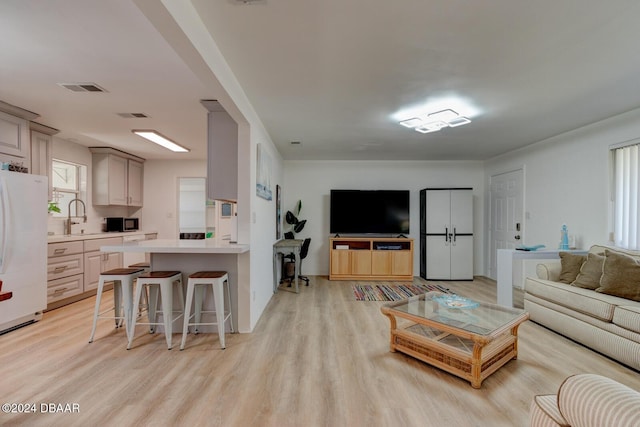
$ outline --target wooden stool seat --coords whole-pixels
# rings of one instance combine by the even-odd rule
[[[139,262],[141,263],[136,263],[129,266],[131,268],[149,268],[151,267],[150,263],[146,262]]]
[[[189,278],[200,279],[205,278],[218,279],[228,274],[227,273],[226,271],[200,271],[189,275]]]
[[[93,319],[93,324],[89,343],[93,342],[98,320],[100,318],[108,318],[115,319],[116,329],[125,323],[127,338],[129,338],[131,321],[133,310],[132,298],[133,296],[133,283],[145,270],[141,268],[116,268],[100,273]],[[114,308],[100,312],[101,299],[104,288],[105,282],[113,282]],[[111,311],[113,310],[113,316],[105,316],[104,314]],[[124,307],[124,313],[121,313],[121,307]]]
[[[166,279],[177,275],[182,273],[179,271],[151,271],[146,273],[145,273],[140,276],[141,279]]]
[[[106,271],[101,273],[101,275],[109,276],[118,275],[118,276],[123,275],[129,275],[144,271],[143,268],[138,268],[132,267],[134,268],[118,268]]]

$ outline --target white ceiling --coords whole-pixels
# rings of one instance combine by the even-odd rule
[[[235,0],[193,0],[182,4],[200,16],[284,159],[474,160],[487,158],[632,109],[640,107],[640,56],[638,52],[640,4],[637,0],[485,0],[481,2],[464,0],[263,0],[247,3]],[[41,114],[38,122],[61,130],[60,137],[86,145],[109,145],[146,158],[205,158],[206,112],[199,100],[224,98],[222,90],[182,60],[190,49],[166,42],[167,31],[158,31],[147,18],[164,8],[159,0],[1,0],[0,11],[0,100]],[[422,135],[395,123],[403,111],[442,97],[465,98],[478,112],[469,125]],[[135,128],[153,128],[193,150],[187,154],[175,154],[151,146],[130,132]],[[105,88],[109,93],[74,93],[60,87],[58,83],[93,82]],[[149,119],[122,119],[117,113],[148,113]],[[290,141],[302,141],[300,146],[291,146]]]

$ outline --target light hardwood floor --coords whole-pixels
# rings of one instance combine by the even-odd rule
[[[81,412],[73,414],[0,414],[0,425],[93,425],[138,426],[143,425],[274,426],[527,426],[529,406],[534,394],[554,393],[564,378],[574,373],[591,372],[604,375],[640,390],[640,379],[638,373],[529,321],[519,328],[519,356],[483,382],[481,390],[473,389],[469,383],[402,354],[389,352],[388,319],[380,313],[381,302],[355,302],[350,282],[329,282],[326,277],[314,276],[298,295],[281,291],[274,295],[253,333],[227,335],[227,350],[219,350],[217,335],[205,334],[189,337],[185,351],[179,351],[179,334],[174,334],[174,350],[167,351],[163,335],[138,334],[133,349],[127,352],[124,331],[112,329],[111,321],[100,322],[94,343],[88,344],[94,297],[47,313],[41,322],[0,336],[0,403],[78,403]],[[496,298],[495,282],[480,278],[472,282],[440,282],[459,294],[492,303]]]

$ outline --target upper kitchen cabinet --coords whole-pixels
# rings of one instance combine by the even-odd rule
[[[49,181],[48,199],[52,201],[52,137],[60,131],[34,122],[30,122],[29,126],[31,130],[31,173],[39,175],[47,176]]]
[[[143,159],[118,150],[104,147],[91,147],[92,157],[92,171],[93,205],[110,205],[142,207],[143,203]]]
[[[23,109],[4,102],[0,101],[0,154],[11,156],[17,161],[25,162],[24,166],[29,166],[30,152],[29,121],[39,117],[38,114]]]
[[[208,130],[207,141],[208,145],[207,184],[207,198],[213,200],[222,200],[237,201],[238,171],[238,125],[216,100],[204,100],[200,102],[208,111]]]

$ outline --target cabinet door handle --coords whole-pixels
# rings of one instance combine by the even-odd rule
[[[66,270],[69,267],[66,265],[62,266],[59,266],[54,269],[54,273],[60,273]]]
[[[58,294],[63,293],[69,288],[65,287],[64,288],[60,288],[55,290],[54,293],[54,295]]]
[[[445,227],[445,242],[448,242],[448,235],[449,237],[448,227]]]
[[[67,249],[68,248],[58,248],[54,250],[54,254],[56,254],[56,255],[64,253]]]

